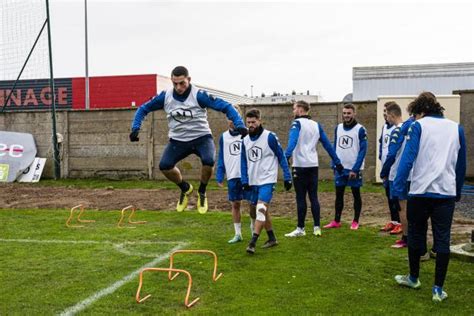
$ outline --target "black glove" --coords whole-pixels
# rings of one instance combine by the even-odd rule
[[[242,189],[245,191],[249,191],[250,189],[250,185],[247,183],[246,183],[242,185]]]
[[[337,164],[335,168],[338,173],[341,174],[342,174],[342,173],[344,170],[344,168],[342,164]]]
[[[248,129],[245,127],[241,127],[237,129],[241,136],[241,138],[243,138],[248,135]]]
[[[461,198],[461,194],[457,194],[455,200],[456,202],[460,202]]]
[[[130,133],[129,137],[131,142],[138,142],[139,140],[139,136],[138,138],[139,132],[139,130],[134,130]]]
[[[292,181],[288,180],[284,181],[284,186],[286,191],[289,191],[292,187]]]

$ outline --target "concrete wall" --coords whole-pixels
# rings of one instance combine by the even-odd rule
[[[474,90],[465,90],[463,91],[454,91],[453,94],[459,94],[461,97],[461,111],[460,122],[464,129],[466,138],[467,152],[467,177],[474,178]]]
[[[64,141],[61,146],[61,168],[63,177],[79,178],[83,177],[132,178],[149,178],[160,179],[164,178],[158,168],[161,155],[168,141],[167,132],[167,122],[163,111],[152,112],[144,121],[140,135],[140,143],[131,143],[128,138],[130,127],[135,111],[130,109],[118,109],[116,110],[67,111],[58,111],[57,116],[57,132],[64,136]],[[0,130],[32,133],[34,135],[38,149],[38,156],[49,158],[43,175],[50,178],[53,174],[51,139],[51,116],[49,112],[35,111],[34,112],[8,113],[0,114]],[[377,133],[376,128],[376,101],[354,102],[358,115],[358,121],[367,128],[369,143],[364,175],[366,181],[373,181],[375,176],[376,148]],[[279,105],[259,105],[258,107],[262,112],[264,126],[277,134],[283,147],[287,146],[288,130],[292,120],[292,104],[281,104]],[[312,117],[321,123],[330,140],[333,140],[335,126],[341,122],[342,103],[317,103],[312,105]],[[461,121],[465,128],[468,145],[468,163],[474,156],[474,91],[460,91],[461,99]],[[197,157],[191,156],[177,164],[187,179],[199,179],[200,165]],[[216,144],[220,134],[227,129],[227,120],[223,114],[210,110],[208,115]],[[329,179],[333,176],[329,166],[330,160],[322,145],[317,145],[320,158],[320,178]],[[468,175],[474,178],[474,166],[468,165]],[[254,106],[245,106],[241,108],[244,111]]]

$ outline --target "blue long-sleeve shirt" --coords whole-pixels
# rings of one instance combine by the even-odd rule
[[[245,126],[242,119],[236,109],[229,103],[222,99],[213,97],[203,90],[199,90],[197,94],[197,99],[198,103],[201,108],[209,108],[226,114],[227,118],[232,121],[237,129]],[[150,112],[162,109],[164,108],[165,102],[166,91],[163,91],[152,99],[140,106],[138,110],[136,111],[134,119],[132,123],[132,130],[134,131],[139,130],[144,119]],[[173,98],[181,102],[185,101],[189,95],[190,89],[182,95],[177,94],[173,89]]]
[[[404,191],[409,174],[418,155],[422,130],[421,125],[415,121],[409,128],[407,142],[404,150],[401,159],[394,182],[394,196],[400,196]],[[458,157],[455,170],[456,174],[456,194],[458,197],[461,193],[461,190],[464,183],[464,179],[466,170],[466,147],[463,127],[459,125],[458,131],[459,135],[460,148],[458,152]],[[439,198],[444,198],[448,197],[439,194],[426,192],[428,193],[420,195],[424,197]]]
[[[290,129],[289,134],[289,139],[287,147],[285,151],[285,156],[288,160],[292,156],[293,152],[297,145],[301,129],[301,124],[298,120],[294,120]],[[336,154],[335,150],[329,140],[320,123],[318,123],[319,134],[320,136],[319,140],[324,148],[331,158],[334,165],[340,164],[340,161]]]
[[[219,139],[219,147],[217,164],[216,173],[216,181],[219,183],[223,183],[225,174],[226,174],[226,170],[224,160],[224,148],[223,139],[223,135],[222,133]],[[240,133],[239,132],[234,130],[229,130],[229,132],[232,136],[236,136]]]
[[[356,172],[354,173],[359,173],[367,152],[367,144],[368,144],[366,131],[364,127],[360,127],[358,135],[359,139],[359,152],[356,161],[351,169],[344,169],[344,174],[348,174],[349,171]],[[337,126],[336,126],[334,134],[333,149],[336,150],[337,142]],[[343,124],[343,128],[347,131],[355,127],[355,125],[348,128]],[[333,164],[330,166],[334,168],[334,165]]]
[[[286,159],[282,148],[275,134],[271,132],[268,137],[268,144],[270,148],[276,156],[278,160],[280,166],[283,172],[284,181],[291,181],[291,174],[289,168],[288,163]],[[241,181],[243,185],[247,184],[249,183],[248,174],[248,170],[246,152],[244,142],[242,142],[241,157]],[[257,140],[261,135],[261,134],[254,136],[249,136],[252,141]]]
[[[390,136],[390,141],[389,145],[388,152],[385,162],[383,165],[380,175],[381,179],[389,176],[390,170],[395,161],[398,152],[401,148],[406,135],[407,135],[409,128],[414,121],[414,118],[410,117],[409,119],[404,122],[400,128],[395,128],[392,132]]]

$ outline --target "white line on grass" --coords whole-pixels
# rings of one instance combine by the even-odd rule
[[[115,243],[108,241],[80,240],[47,240],[25,239],[6,239],[0,238],[0,242],[38,243],[51,244],[107,244],[112,245],[114,249],[128,255],[141,255],[133,253],[124,250],[123,246],[126,244],[178,244],[176,246],[166,253],[158,256],[153,260],[144,265],[108,287],[98,291],[79,303],[64,310],[60,315],[69,316],[73,315],[85,309],[103,297],[111,294],[126,283],[137,277],[142,269],[155,266],[170,256],[172,252],[181,249],[188,244],[184,242],[172,242],[168,241],[164,242],[158,241],[132,241],[121,243]]]
[[[86,299],[67,309],[60,313],[61,316],[69,316],[74,315],[79,312],[83,310],[91,305],[101,298],[110,294],[111,294],[126,283],[137,277],[141,270],[145,268],[152,267],[156,265],[170,256],[172,252],[180,249],[187,244],[183,243],[172,249],[168,252],[156,258],[152,261],[146,264],[108,287],[101,290],[95,293]]]

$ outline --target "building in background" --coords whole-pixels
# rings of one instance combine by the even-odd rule
[[[297,93],[293,91],[291,94],[286,94],[274,93],[270,96],[263,95],[259,97],[260,96],[253,97],[253,104],[274,104],[289,103],[293,103],[300,100],[305,101],[309,103],[315,103],[320,101],[320,96],[316,95],[310,95],[309,91],[306,92],[306,94],[301,93]]]
[[[474,63],[447,63],[445,64],[433,64],[411,65],[388,66],[358,67],[353,67],[353,101],[377,100],[378,96],[387,95],[417,95],[423,91],[430,91],[437,95],[450,95],[455,90],[463,90],[474,89]]]
[[[139,106],[162,91],[172,87],[170,78],[154,74],[144,74],[140,75],[106,76],[89,77],[90,95],[90,109],[127,108]],[[18,81],[5,110],[13,111],[49,109],[52,103],[52,96],[49,84],[49,79],[29,79]],[[80,110],[85,108],[85,78],[81,77],[74,78],[55,78],[55,95],[56,105],[58,109]],[[216,89],[196,84],[196,86],[207,91],[214,96],[219,97],[233,104],[251,104],[253,100],[247,97]],[[8,81],[0,81],[0,108],[3,106],[15,82],[10,80]]]

